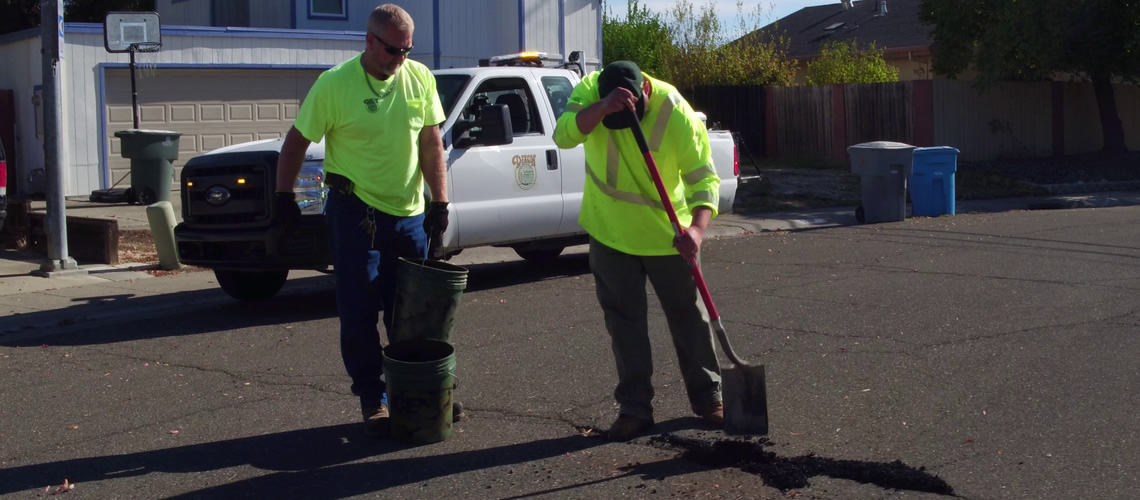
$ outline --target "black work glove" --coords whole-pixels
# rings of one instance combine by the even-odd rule
[[[289,232],[296,230],[300,223],[301,215],[301,211],[296,202],[295,193],[291,192],[275,192],[275,225]]]
[[[449,211],[447,202],[430,201],[426,210],[423,228],[428,237],[434,242],[438,242],[442,235],[447,230]]]

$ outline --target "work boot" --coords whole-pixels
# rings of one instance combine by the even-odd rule
[[[381,438],[388,437],[390,433],[390,423],[388,406],[382,403],[378,406],[362,408],[364,431],[367,436],[375,438]]]
[[[694,408],[694,412],[708,425],[720,429],[724,427],[724,413],[723,404],[720,400],[716,402],[700,408]]]
[[[606,433],[606,438],[612,441],[627,441],[639,435],[650,428],[654,423],[652,419],[643,419],[627,415],[620,415],[610,428]]]

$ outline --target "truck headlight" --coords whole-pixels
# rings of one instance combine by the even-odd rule
[[[294,185],[296,200],[303,214],[324,214],[328,191],[324,183],[323,162],[311,162],[303,165]]]

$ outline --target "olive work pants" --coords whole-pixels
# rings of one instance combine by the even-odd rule
[[[644,419],[652,419],[654,390],[651,381],[653,370],[652,352],[648,331],[646,277],[652,284],[665,315],[690,404],[695,411],[721,400],[721,377],[708,314],[684,258],[680,255],[658,256],[639,256],[627,254],[608,247],[590,238],[589,262],[596,282],[596,294],[604,313],[606,327],[610,335],[619,379],[614,395],[622,414]]]

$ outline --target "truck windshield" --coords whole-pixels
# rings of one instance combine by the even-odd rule
[[[470,78],[468,75],[436,75],[437,87],[437,91],[446,116],[450,116],[453,109],[463,89]]]

